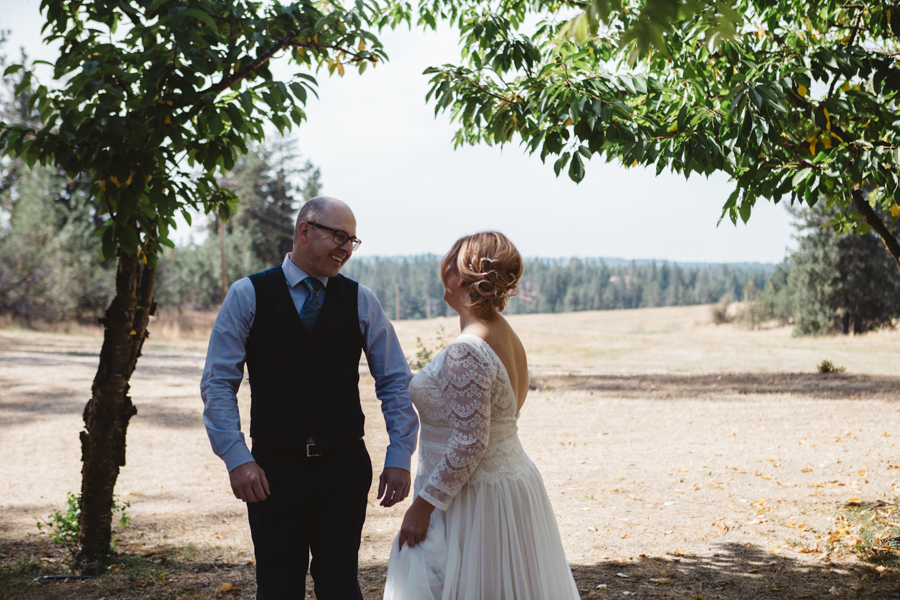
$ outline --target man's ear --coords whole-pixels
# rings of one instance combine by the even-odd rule
[[[302,222],[296,226],[296,234],[301,241],[306,242],[308,241],[308,238],[310,226],[307,222]]]

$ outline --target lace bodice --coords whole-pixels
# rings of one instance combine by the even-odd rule
[[[506,369],[499,358],[485,341],[474,335],[462,334],[411,380],[409,392],[420,417],[419,459],[416,486],[417,493],[434,506],[446,511],[452,499],[467,482],[497,479],[518,473],[524,466],[525,456],[517,435],[517,403]]]

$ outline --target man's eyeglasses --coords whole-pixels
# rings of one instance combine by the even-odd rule
[[[346,232],[329,227],[313,222],[308,222],[308,224],[320,229],[332,232],[333,236],[333,242],[339,246],[343,246],[347,241],[351,241],[351,247],[354,252],[361,244],[361,240],[357,238],[349,236]]]

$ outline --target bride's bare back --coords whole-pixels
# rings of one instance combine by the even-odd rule
[[[520,411],[526,399],[528,389],[528,375],[527,358],[523,344],[507,320],[500,313],[492,312],[464,328],[461,333],[476,335],[485,341],[498,356],[506,369],[517,401],[517,407]]]

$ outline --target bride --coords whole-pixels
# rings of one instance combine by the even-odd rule
[[[525,454],[517,435],[517,419],[528,389],[527,359],[522,343],[500,312],[514,293],[523,268],[521,257],[514,245],[500,232],[483,232],[459,239],[441,261],[441,277],[445,290],[444,300],[460,315],[461,334],[410,382],[410,393],[421,420],[416,494],[392,546],[384,600],[563,600],[580,598],[567,562],[550,502],[537,468]]]

